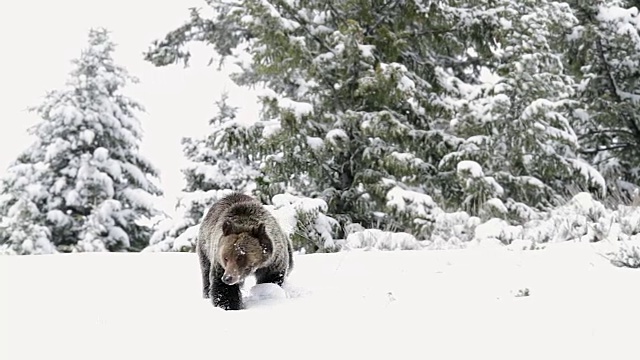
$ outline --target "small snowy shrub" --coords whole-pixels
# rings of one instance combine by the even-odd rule
[[[463,245],[474,238],[475,228],[481,223],[480,218],[474,216],[470,216],[467,212],[462,211],[452,212],[446,212],[440,209],[434,209],[432,215],[434,220],[428,226],[428,239],[432,240],[428,248],[431,249],[447,249],[464,247]]]
[[[462,185],[465,196],[461,205],[464,210],[474,214],[478,214],[482,211],[483,205],[487,201],[491,199],[496,199],[503,194],[504,190],[496,181],[492,176],[485,176],[481,165],[474,161],[464,160],[457,163],[457,172],[458,180]],[[494,200],[493,205],[498,205]],[[497,210],[494,206],[494,211]]]
[[[474,234],[474,239],[479,242],[494,242],[498,241],[504,245],[510,245],[514,240],[522,238],[522,227],[509,225],[507,221],[497,218],[493,218],[488,221],[476,226]]]
[[[492,198],[483,203],[479,211],[479,217],[483,219],[500,218],[506,218],[509,213],[509,209],[505,205],[501,199],[497,198]]]
[[[514,296],[517,297],[528,297],[530,294],[530,290],[527,288],[524,288],[520,289],[516,292],[515,292]]]
[[[434,214],[439,210],[431,196],[420,192],[405,188],[399,185],[394,181],[387,179],[383,180],[389,187],[385,194],[386,204],[386,209],[378,218],[383,219],[384,226],[375,226],[375,228],[388,231],[395,231],[399,228],[410,232],[419,238],[424,238],[429,236]]]
[[[322,199],[301,197],[286,193],[273,196],[272,201],[273,205],[269,207],[285,231],[290,237],[292,241],[294,250],[298,250],[304,253],[327,252],[331,252],[339,250],[336,246],[333,235],[339,225],[336,220],[326,215],[327,205]]]
[[[595,200],[590,193],[582,192],[577,194],[564,204],[545,213],[540,213],[537,218],[523,224],[522,239],[539,243],[570,241],[597,242],[605,240],[614,242],[627,240],[640,233],[640,208],[632,206],[618,205],[617,209],[609,209],[599,201]]]
[[[523,239],[534,241],[538,243],[554,242],[558,242],[570,240],[576,240],[592,242],[602,240],[603,229],[608,220],[605,215],[610,214],[601,203],[597,201],[588,193],[584,193],[577,194],[565,204],[551,210],[537,219],[531,221],[524,224],[523,229]],[[601,222],[598,226],[593,220]],[[599,227],[598,231],[595,230]]]
[[[0,256],[3,255],[17,255],[17,253],[7,245],[5,243],[4,245],[0,245]]]
[[[640,234],[640,205],[630,206],[626,206],[620,205],[617,210],[620,225],[622,233],[632,236]]]
[[[164,218],[157,223],[154,227],[155,231],[151,237],[148,246],[141,251],[146,252],[194,252],[196,239],[198,234],[199,224],[193,224],[185,218],[181,218],[177,220],[170,218]]]
[[[346,240],[338,241],[342,250],[364,249],[365,250],[418,250],[423,249],[426,245],[426,241],[419,241],[411,234],[403,232],[392,232],[375,229],[365,229],[365,230],[354,232],[348,235]]]
[[[612,252],[607,253],[606,255],[609,260],[614,266],[621,267],[636,268],[640,268],[640,245],[636,244],[629,244],[625,242],[621,242],[617,250]]]

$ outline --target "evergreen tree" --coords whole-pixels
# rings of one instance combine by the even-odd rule
[[[151,163],[140,155],[138,150],[142,134],[141,125],[135,113],[144,109],[137,102],[122,94],[121,89],[129,82],[137,81],[122,67],[114,63],[112,56],[115,46],[105,29],[91,29],[88,36],[89,44],[73,62],[74,67],[65,88],[49,92],[42,104],[32,109],[42,120],[29,131],[37,139],[11,166],[2,184],[3,195],[0,202],[0,213],[3,218],[0,241],[3,246],[18,254],[81,251],[138,251],[149,241],[150,229],[138,222],[156,215],[153,196],[161,195],[161,191],[154,183],[157,171]]]
[[[46,214],[42,213],[39,208],[45,202],[48,195],[45,188],[41,182],[45,170],[42,163],[30,163],[29,154],[22,154],[18,160],[8,170],[2,182],[2,194],[0,198],[0,208],[3,214],[0,226],[0,253],[17,254],[46,254],[58,252],[51,240],[51,231],[43,224],[47,221]]]
[[[496,7],[501,26],[493,58],[485,62],[495,69],[497,80],[472,88],[467,100],[461,102],[463,106],[455,125],[455,132],[466,139],[456,151],[446,155],[441,168],[458,172],[458,188],[449,194],[458,198],[464,209],[475,215],[487,209],[490,217],[506,210],[522,220],[530,213],[529,205],[542,210],[557,205],[573,191],[593,190],[601,194],[605,193],[605,183],[601,175],[579,156],[578,138],[573,129],[570,118],[575,103],[571,99],[575,86],[572,77],[567,74],[560,51],[562,44],[566,42],[566,34],[578,23],[567,4],[553,1],[524,0],[519,2],[501,1]]]
[[[255,163],[250,156],[238,148],[229,147],[234,144],[226,140],[228,136],[242,127],[236,123],[237,108],[230,106],[227,102],[228,97],[225,93],[222,98],[216,102],[218,109],[218,114],[209,121],[211,131],[209,135],[203,138],[184,138],[182,142],[184,153],[190,164],[182,170],[186,183],[182,196],[176,207],[177,219],[166,219],[160,222],[150,240],[149,251],[195,251],[194,247],[199,224],[208,209],[215,201],[228,194],[235,191],[250,194],[255,187],[255,180],[259,175]]]
[[[183,26],[171,32],[146,54],[146,59],[160,66],[182,61],[187,65],[190,55],[185,46],[192,41],[203,41],[213,46],[222,59],[242,53],[249,54],[236,61],[243,69],[232,77],[237,84],[247,86],[264,86],[262,121],[246,131],[238,132],[234,141],[262,161],[258,190],[265,202],[275,194],[287,192],[297,195],[323,198],[329,205],[327,213],[342,224],[359,223],[365,227],[379,227],[400,230],[416,230],[415,216],[428,217],[429,193],[440,203],[448,198],[447,188],[451,175],[439,173],[437,166],[441,159],[462,140],[450,135],[449,123],[452,106],[449,97],[458,95],[459,89],[451,86],[453,81],[470,82],[477,80],[476,59],[467,52],[472,47],[479,53],[486,53],[494,20],[481,1],[461,4],[455,1],[431,2],[387,1],[306,1],[302,2],[245,0],[232,3],[207,0],[216,15],[212,20],[201,17],[197,10],[192,10],[191,19]]]
[[[582,146],[582,151],[607,179],[611,193],[622,195],[624,200],[629,200],[640,183],[640,104],[639,100],[640,88],[640,20],[637,1],[603,0],[588,1],[568,1],[580,22],[571,33],[571,45],[567,50],[567,61],[578,80],[575,100],[583,105],[575,111],[575,127]]]

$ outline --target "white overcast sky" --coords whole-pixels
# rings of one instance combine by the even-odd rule
[[[147,112],[140,116],[145,132],[141,151],[161,170],[161,181],[167,196],[161,204],[164,209],[170,211],[183,184],[180,168],[184,163],[180,142],[181,137],[201,134],[206,130],[208,119],[214,115],[214,102],[224,90],[228,91],[232,104],[243,107],[239,116],[249,119],[257,116],[258,107],[253,94],[235,86],[225,74],[217,72],[215,65],[207,67],[210,51],[203,46],[196,46],[191,67],[186,69],[180,65],[158,68],[143,60],[142,53],[147,50],[152,41],[161,37],[188,19],[188,7],[206,7],[204,0],[137,0],[133,1],[117,0],[106,1],[86,0],[22,0],[0,2],[0,115],[0,175],[4,174],[8,165],[31,142],[25,130],[37,121],[35,115],[27,112],[26,108],[39,103],[46,91],[56,89],[63,85],[71,68],[70,60],[77,57],[86,44],[88,31],[91,27],[103,26],[110,30],[112,40],[118,44],[114,56],[116,61],[141,80],[140,84],[128,88],[127,93],[145,106]]]

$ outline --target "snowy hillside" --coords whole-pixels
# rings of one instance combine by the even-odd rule
[[[637,350],[637,325],[640,320],[640,271],[611,266],[596,247],[607,245],[564,242],[539,250],[523,251],[508,247],[479,247],[469,250],[365,252],[355,251],[297,256],[296,268],[284,289],[246,285],[247,310],[225,313],[201,298],[198,262],[193,253],[153,253],[131,254],[99,253],[0,257],[0,333],[0,359],[29,359],[261,359],[412,359],[608,359],[627,358]]]

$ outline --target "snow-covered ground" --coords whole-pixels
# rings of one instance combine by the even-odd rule
[[[640,270],[613,267],[601,254],[597,244],[565,242],[537,250],[518,250],[513,247],[479,247],[461,250],[424,251],[347,251],[331,254],[300,255],[284,291],[269,286],[253,287],[250,281],[246,287],[247,310],[226,312],[212,307],[201,295],[198,261],[193,253],[150,253],[134,254],[92,253],[57,255],[0,257],[0,359],[236,359],[462,359],[602,359],[633,358],[637,353],[637,327],[640,322]]]

